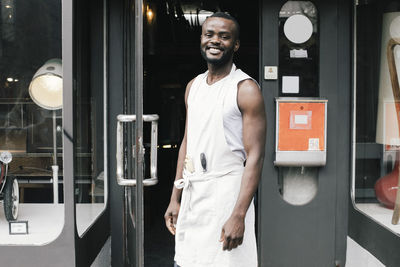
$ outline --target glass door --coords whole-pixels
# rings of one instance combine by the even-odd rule
[[[170,199],[180,143],[184,134],[186,110],[184,100],[184,94],[187,83],[194,77],[207,69],[199,50],[199,37],[201,33],[201,25],[207,16],[218,10],[226,11],[240,20],[242,32],[241,49],[234,63],[253,77],[258,77],[258,6],[257,1],[246,5],[225,0],[211,1],[206,5],[193,1],[164,1],[146,0],[142,1],[122,0],[115,9],[123,8],[123,12],[117,13],[123,18],[122,57],[123,73],[111,82],[110,77],[111,103],[119,81],[123,81],[123,100],[115,100],[124,115],[118,116],[119,133],[116,142],[118,146],[118,182],[124,188],[118,192],[119,199],[115,199],[111,195],[111,220],[117,234],[113,234],[113,266],[173,266],[174,248],[174,238],[165,227],[164,214]],[[155,145],[157,124],[151,121],[158,116],[143,114],[160,114],[160,126],[158,152]],[[156,153],[158,153],[159,180],[156,186],[146,187],[156,183]],[[117,63],[109,70],[114,73],[119,64],[116,55],[109,58]],[[123,211],[120,215],[117,202],[123,199]],[[119,264],[115,258],[120,253],[124,263]],[[110,40],[114,40],[121,35],[110,33]],[[110,53],[116,54],[120,50],[110,48]],[[116,191],[111,184],[111,194]],[[115,122],[117,116],[109,117]],[[121,216],[123,223],[119,224]]]
[[[158,125],[158,115],[143,115],[143,14],[142,12],[143,0],[133,0],[123,3],[128,6],[125,10],[126,14],[124,23],[126,27],[124,32],[125,36],[124,48],[125,58],[124,66],[125,70],[124,75],[124,114],[117,115],[116,160],[117,167],[116,172],[117,184],[124,187],[123,192],[124,196],[123,211],[123,261],[125,266],[144,266],[144,199],[143,194],[145,186],[151,186],[157,184],[157,147]],[[147,152],[143,140],[143,126],[145,122],[151,123],[151,141]],[[150,168],[150,178],[144,178],[145,168],[145,154],[149,154]]]

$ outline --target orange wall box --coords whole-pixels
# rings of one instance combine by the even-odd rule
[[[276,99],[276,123],[275,160],[274,164],[277,166],[324,166],[326,162],[327,109],[327,100],[316,98],[297,98],[283,97]]]

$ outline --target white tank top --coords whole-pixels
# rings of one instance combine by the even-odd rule
[[[242,115],[237,103],[238,83],[244,80],[250,79],[258,83],[248,75],[239,69],[233,64],[234,71],[232,77],[227,76],[211,85],[207,85],[207,79],[208,71],[197,76],[192,84],[192,89],[194,84],[199,84],[199,90],[212,90],[213,88],[217,89],[221,87],[229,84],[230,86],[223,101],[223,119],[224,133],[227,144],[231,151],[238,156],[244,161],[246,160],[246,154],[242,140],[243,124],[242,119]],[[190,105],[191,95],[189,92],[188,103]],[[225,80],[229,79],[233,80],[228,82]]]

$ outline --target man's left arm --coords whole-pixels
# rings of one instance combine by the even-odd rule
[[[238,84],[238,95],[237,100],[239,108],[242,114],[243,126],[243,143],[247,155],[246,164],[243,175],[240,190],[236,204],[230,217],[222,228],[220,241],[223,242],[223,250],[230,250],[242,244],[245,228],[245,216],[255,193],[257,189],[261,174],[264,156],[266,132],[266,120],[264,103],[261,91],[257,84],[251,80],[244,80]]]

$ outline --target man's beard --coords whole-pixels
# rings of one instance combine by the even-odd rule
[[[211,59],[207,57],[206,52],[205,50],[204,50],[200,47],[201,54],[203,58],[204,58],[206,62],[215,66],[221,66],[229,62],[232,57],[234,53],[234,51],[233,47],[223,51],[223,53],[221,57],[217,59]]]

